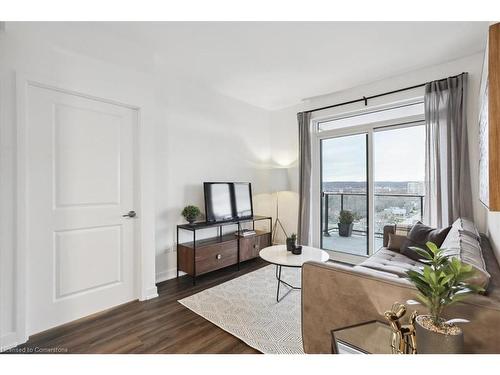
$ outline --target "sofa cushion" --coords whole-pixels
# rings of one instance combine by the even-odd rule
[[[453,226],[445,240],[441,246],[444,250],[445,255],[458,258],[461,261],[466,264],[471,265],[476,272],[472,278],[468,280],[471,284],[479,286],[486,289],[490,279],[490,275],[487,270],[482,251],[481,245],[474,235],[474,231],[458,229],[458,226]]]
[[[357,267],[364,267],[396,275],[401,278],[405,278],[407,270],[417,270],[424,266],[423,264],[396,252],[390,250],[384,247],[382,248],[360,264]]]
[[[438,229],[430,227],[419,222],[417,222],[410,230],[404,243],[401,248],[401,253],[414,260],[417,261],[421,260],[421,256],[417,252],[409,247],[416,247],[427,250],[426,243],[430,241],[440,247],[450,231],[451,226],[446,228]]]
[[[479,241],[481,240],[480,234],[475,225],[472,221],[466,218],[458,218],[452,225],[452,227],[457,229],[465,234],[466,234],[475,238]]]

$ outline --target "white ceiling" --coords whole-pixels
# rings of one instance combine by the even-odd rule
[[[452,60],[484,50],[489,22],[225,22],[81,22],[77,23],[7,23],[7,32],[34,33],[52,41],[60,47],[157,74],[160,79],[187,79],[223,94],[265,109],[276,109],[296,104],[305,98],[338,91],[420,68]]]

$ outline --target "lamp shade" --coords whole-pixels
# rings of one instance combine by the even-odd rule
[[[288,172],[288,168],[276,168],[272,169],[271,168],[270,181],[271,192],[277,192],[290,190],[289,183]]]

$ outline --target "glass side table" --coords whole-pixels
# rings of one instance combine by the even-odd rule
[[[332,354],[393,354],[391,345],[392,333],[390,326],[382,322],[374,320],[358,324],[337,329],[331,331],[332,339]]]

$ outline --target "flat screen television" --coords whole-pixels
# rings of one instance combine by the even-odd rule
[[[236,182],[204,182],[205,209],[207,222],[222,222],[240,219],[248,218],[253,216],[252,193],[250,183]]]
[[[251,183],[233,183],[234,191],[235,213],[236,218],[241,219],[248,218],[253,216],[253,209],[252,198]]]

